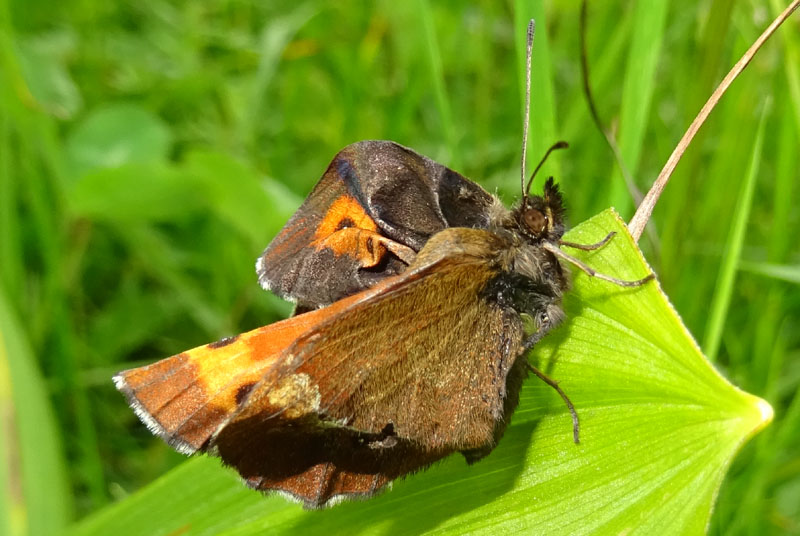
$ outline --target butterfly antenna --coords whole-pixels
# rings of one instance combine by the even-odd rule
[[[522,145],[521,170],[521,191],[523,199],[527,196],[525,185],[529,122],[530,121],[531,83],[532,48],[535,31],[535,22],[532,18],[528,24],[527,33],[526,64],[526,75],[525,106]]]
[[[526,197],[529,192],[532,183],[537,173],[546,161],[549,155],[554,151],[560,149],[564,149],[570,147],[566,141],[558,141],[549,148],[531,175],[526,187],[524,188],[523,193]]]

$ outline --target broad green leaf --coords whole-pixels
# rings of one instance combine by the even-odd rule
[[[145,163],[165,161],[171,145],[171,133],[164,121],[152,112],[136,104],[114,104],[94,110],[80,123],[73,130],[66,141],[66,147],[72,170],[72,175],[76,178],[92,170],[117,167],[129,163]]]
[[[281,228],[301,201],[284,187],[271,179],[259,177],[253,169],[224,154],[198,151],[189,154],[185,162],[175,165],[163,162],[129,163],[114,167],[97,169],[82,176],[68,191],[70,206],[76,215],[107,221],[154,221],[158,222],[179,220],[192,213],[215,214],[260,247]]]
[[[68,69],[69,57],[75,53],[76,43],[75,34],[61,29],[32,36],[20,41],[18,50],[20,62],[27,86],[39,105],[48,112],[61,119],[68,119],[73,117],[83,105],[81,94]]]
[[[270,179],[261,179],[252,168],[248,167],[225,154],[205,152],[196,152],[189,155],[186,162],[186,168],[196,182],[202,185],[206,193],[206,207],[209,212],[213,212],[240,232],[259,248],[268,242],[270,238],[276,234],[292,214],[301,201],[280,184]]]
[[[564,299],[569,319],[534,351],[530,359],[558,381],[572,399],[581,417],[581,445],[573,445],[569,415],[555,391],[532,377],[523,389],[520,405],[504,438],[489,457],[470,467],[457,455],[422,473],[396,482],[393,490],[369,501],[347,503],[325,511],[306,511],[275,496],[265,498],[240,486],[232,470],[221,468],[216,459],[194,459],[129,498],[98,513],[76,527],[74,534],[224,534],[228,535],[328,533],[369,534],[421,533],[456,534],[478,531],[488,534],[696,534],[705,531],[716,492],[732,459],[745,440],[765,426],[773,418],[769,404],[732,386],[710,366],[655,281],[636,289],[621,288],[577,272],[573,291]],[[641,278],[650,271],[619,217],[610,209],[576,227],[566,238],[581,243],[596,242],[612,230],[618,234],[605,248],[575,254],[603,273],[627,279]]]
[[[130,163],[113,168],[102,169],[86,174],[68,192],[68,199],[70,207],[77,216],[104,221],[131,222],[152,221],[161,222],[178,220],[191,213],[207,209],[205,185],[194,180],[190,174],[179,168],[165,163],[134,164]]]

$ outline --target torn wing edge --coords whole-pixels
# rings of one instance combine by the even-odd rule
[[[123,371],[112,377],[115,386],[125,397],[127,402],[141,422],[147,427],[150,432],[163,440],[170,446],[178,452],[185,455],[191,455],[197,452],[198,449],[189,443],[176,437],[168,432],[144,407],[134,395],[124,376],[127,371]]]

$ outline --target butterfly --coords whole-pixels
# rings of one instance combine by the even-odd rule
[[[545,181],[541,196],[528,193],[536,171],[522,188],[522,198],[510,209],[480,186],[447,167],[391,141],[363,141],[344,148],[334,158],[313,191],[258,259],[256,269],[261,286],[298,305],[291,318],[187,351],[147,366],[121,372],[113,380],[147,428],[184,454],[210,453],[236,469],[251,488],[281,493],[315,509],[346,499],[373,496],[397,478],[417,471],[457,451],[471,464],[488,455],[499,442],[517,405],[522,383],[530,370],[557,390],[572,413],[574,440],[578,442],[577,412],[557,383],[529,364],[524,355],[546,334],[565,319],[561,299],[569,287],[569,274],[561,262],[569,262],[590,274],[622,286],[640,286],[653,277],[626,282],[599,274],[561,248],[600,249],[614,234],[595,244],[584,245],[564,242],[564,200],[552,177]],[[561,141],[550,150],[567,146]]]

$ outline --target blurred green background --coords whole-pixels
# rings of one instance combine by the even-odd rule
[[[112,373],[285,317],[291,308],[257,287],[253,261],[298,205],[339,149],[360,139],[393,139],[454,168],[510,201],[517,192],[521,126],[522,49],[526,19],[536,13],[531,161],[558,138],[571,143],[545,169],[563,184],[573,224],[613,205],[628,219],[635,206],[601,134],[593,127],[581,89],[578,2],[399,2],[309,1],[127,2],[0,0],[0,352],[0,501],[9,515],[0,528],[48,534],[134,492],[184,460],[142,427],[111,384]],[[701,345],[722,328],[721,346],[705,348],[721,370],[739,386],[770,401],[776,412],[776,422],[743,449],[722,488],[710,534],[800,534],[800,256],[797,200],[800,159],[800,18],[796,14],[762,51],[721,103],[686,155],[655,212],[654,225],[641,244],[675,306]],[[628,169],[645,192],[692,118],[727,70],[784,5],[777,0],[648,1],[591,3],[588,36],[593,88],[600,114],[617,134]],[[767,133],[752,196],[740,196],[759,120],[766,113]],[[745,225],[742,249],[725,246],[736,223]]]

